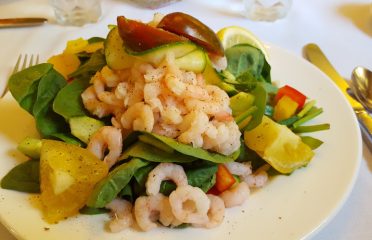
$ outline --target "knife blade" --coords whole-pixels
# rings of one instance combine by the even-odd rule
[[[304,46],[304,54],[306,59],[310,62],[316,66],[326,74],[337,86],[341,91],[352,107],[355,113],[360,124],[364,140],[370,150],[372,151],[372,118],[360,102],[359,102],[350,96],[347,91],[349,87],[348,83],[345,80],[335,69],[318,46],[313,43],[311,43]]]
[[[0,19],[0,28],[20,27],[25,27],[36,26],[44,24],[48,20],[45,18],[6,18],[4,19]]]

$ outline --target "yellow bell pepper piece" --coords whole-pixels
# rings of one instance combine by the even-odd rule
[[[76,70],[77,70],[80,65],[80,61],[78,57],[76,55],[67,53],[64,53],[50,57],[47,62],[52,64],[54,65],[54,69],[64,76],[65,79],[68,79],[68,75],[72,73]]]
[[[299,106],[297,102],[291,99],[291,98],[287,96],[283,96],[277,103],[274,108],[274,112],[273,119],[277,121],[279,121],[287,119],[291,117],[295,114],[298,107]]]
[[[71,54],[75,54],[83,51],[85,47],[87,47],[89,43],[88,42],[88,41],[82,38],[79,38],[75,40],[71,40],[67,42],[66,47],[64,51],[64,53]]]

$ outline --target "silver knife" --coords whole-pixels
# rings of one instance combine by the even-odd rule
[[[341,91],[352,107],[359,121],[363,137],[364,140],[371,152],[372,150],[372,118],[361,103],[360,103],[349,95],[347,91],[349,87],[348,83],[343,78],[333,67],[319,47],[315,43],[310,43],[303,48],[304,52],[305,58],[315,65],[327,75],[331,78]]]
[[[44,24],[48,20],[45,18],[6,18],[4,19],[0,19],[0,28],[20,27],[23,27],[36,26]]]

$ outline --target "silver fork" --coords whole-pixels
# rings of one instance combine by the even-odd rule
[[[28,61],[28,56],[29,55],[25,54],[22,61],[22,54],[19,55],[19,56],[12,72],[12,74],[14,74],[26,68],[30,67],[39,63],[39,56],[37,53],[36,55],[32,54],[31,53],[30,58]],[[3,98],[7,92],[8,90],[8,83],[6,83],[6,85],[4,88],[2,93],[1,94],[0,98]]]

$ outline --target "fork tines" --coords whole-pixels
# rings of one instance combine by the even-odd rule
[[[13,70],[12,74],[13,74],[20,71],[26,69],[24,68],[30,67],[39,63],[39,56],[37,53],[36,55],[32,54],[30,56],[30,60],[28,60],[28,56],[29,55],[25,54],[22,61],[22,54],[20,54],[14,67]],[[8,83],[6,83],[6,85],[3,90],[3,91],[0,96],[0,98],[4,97],[4,96],[8,90]],[[35,61],[34,59],[35,57]]]

